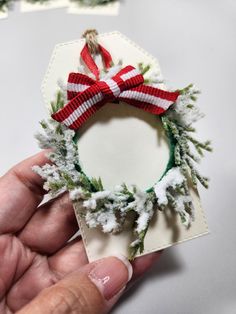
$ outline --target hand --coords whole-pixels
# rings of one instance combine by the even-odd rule
[[[43,199],[44,193],[42,186],[43,182],[38,175],[34,174],[30,168],[34,165],[44,165],[47,161],[44,151],[22,162],[13,168],[0,179],[0,313],[13,313],[19,310],[20,314],[83,313],[106,313],[118,300],[130,279],[135,280],[147,271],[152,264],[159,258],[160,253],[155,253],[136,259],[131,265],[126,259],[111,257],[89,264],[81,238],[79,237],[68,243],[69,239],[75,234],[78,228],[74,214],[73,208],[66,193],[55,200],[39,205]]]

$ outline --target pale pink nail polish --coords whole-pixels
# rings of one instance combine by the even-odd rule
[[[132,276],[132,266],[126,258],[122,256],[113,256],[115,257],[106,258],[96,263],[94,268],[90,271],[89,276],[91,280],[95,283],[103,295],[106,300],[109,300],[122,290],[126,285]]]

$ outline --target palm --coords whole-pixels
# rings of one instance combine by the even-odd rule
[[[87,258],[83,244],[79,236],[69,243],[67,242],[76,232],[78,228],[72,206],[68,200],[67,195],[64,195],[54,201],[39,205],[43,198],[43,192],[41,179],[31,171],[31,167],[36,164],[40,165],[44,164],[46,160],[43,152],[21,163],[0,179],[0,204],[1,208],[0,213],[0,313],[13,313],[29,302],[43,289],[50,286],[68,274],[78,269],[82,266],[88,263]],[[145,272],[156,256],[150,255],[149,257],[137,259],[134,265],[134,275],[136,277]]]

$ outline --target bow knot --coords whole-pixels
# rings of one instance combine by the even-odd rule
[[[144,83],[144,79],[142,75],[133,67],[132,66],[128,66],[123,69],[124,70],[119,71],[116,75],[109,79],[108,79],[97,81],[95,83],[99,90],[103,95],[104,99],[108,102],[111,102],[116,100],[121,93],[131,88],[133,88],[139,85]]]
[[[127,66],[112,77],[113,78],[96,81],[86,75],[79,73],[70,73],[67,88],[67,94],[69,102],[65,107],[52,115],[53,119],[64,124],[71,129],[77,129],[92,115],[104,105],[109,102],[122,101],[154,114],[158,115],[166,111],[170,105],[174,103],[179,96],[179,92],[170,92],[162,90],[152,86],[144,85],[144,77],[139,71],[132,66]]]
[[[107,80],[103,80],[95,82],[99,90],[103,95],[104,99],[108,102],[116,101],[114,100],[120,95],[121,91],[121,86],[119,86],[113,79],[109,79]]]

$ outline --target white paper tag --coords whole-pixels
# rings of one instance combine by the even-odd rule
[[[90,176],[101,177],[106,188],[111,188],[124,182],[128,184],[135,184],[140,188],[144,190],[154,185],[163,173],[167,164],[169,156],[169,149],[167,141],[163,134],[163,129],[157,117],[121,102],[117,108],[117,104],[107,104],[92,117],[87,122],[79,131],[80,138],[78,143],[81,163],[84,171]],[[167,247],[199,236],[208,233],[208,229],[204,214],[200,204],[199,196],[195,190],[191,189],[191,193],[196,212],[192,226],[188,230],[181,222],[179,216],[167,211],[157,212],[146,235],[144,254],[162,249]],[[79,54],[85,43],[84,38],[74,41],[57,45],[54,50],[42,87],[43,96],[48,108],[58,89],[57,84],[58,79],[61,78],[66,81],[69,73],[78,69],[79,63]],[[132,240],[132,233],[128,230],[116,235],[105,234],[97,229],[88,229],[79,214],[78,207],[75,210],[87,252],[90,261],[114,254],[122,254],[128,256],[128,246]],[[111,54],[115,64],[122,59],[124,65],[132,65],[136,67],[140,62],[151,65],[152,71],[160,72],[159,62],[148,53],[119,32],[113,32],[99,35],[99,41]]]
[[[174,211],[156,211],[150,225],[144,241],[144,251],[141,255],[145,255],[171,246],[189,240],[208,234],[208,228],[204,213],[199,200],[199,195],[192,189],[191,194],[195,208],[195,220],[189,229],[183,225],[178,214],[172,212]],[[107,256],[111,256],[119,254],[129,257],[129,252],[128,247],[133,240],[131,230],[126,230],[119,234],[115,235],[109,234],[105,234],[101,231],[97,229],[88,229],[83,219],[80,217],[78,208],[76,209],[76,214],[88,257],[90,261],[93,261]],[[140,256],[140,254],[136,255]]]
[[[25,0],[21,0],[20,7],[21,12],[31,12],[36,11],[47,10],[51,9],[67,7],[69,3],[69,0],[53,0],[43,3],[31,3]]]
[[[68,10],[67,12],[72,14],[91,15],[112,15],[114,16],[119,14],[120,2],[118,1],[113,1],[115,2],[104,4],[105,5],[87,6],[77,3],[73,3],[71,2],[68,8]]]
[[[8,17],[8,12],[6,11],[4,12],[0,12],[0,19],[4,19]]]

